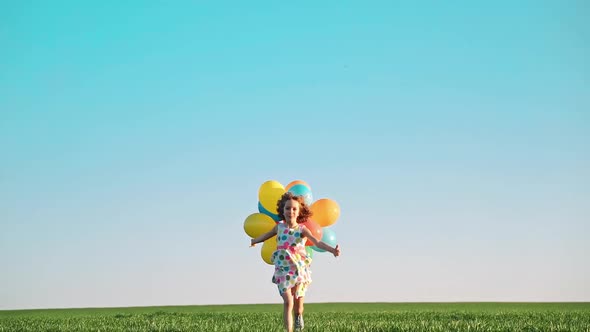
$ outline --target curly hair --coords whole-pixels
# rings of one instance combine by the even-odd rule
[[[299,214],[297,218],[297,223],[302,223],[308,221],[311,217],[313,213],[310,208],[306,205],[303,196],[297,196],[290,192],[286,192],[277,202],[277,210],[280,220],[285,220],[284,212],[284,208],[286,204],[286,202],[290,200],[294,200],[298,202],[300,206]]]

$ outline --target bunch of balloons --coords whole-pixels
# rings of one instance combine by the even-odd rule
[[[302,196],[306,204],[310,208],[313,213],[311,219],[303,223],[311,232],[318,239],[333,247],[337,244],[336,234],[329,226],[335,224],[340,215],[340,209],[337,203],[331,199],[325,198],[313,201],[311,188],[305,181],[299,180],[292,181],[285,187],[277,181],[273,180],[265,181],[260,187],[258,194],[258,213],[253,213],[246,218],[244,222],[244,230],[249,237],[255,238],[271,230],[280,221],[277,210],[277,202],[285,192],[290,192],[297,196]],[[271,259],[273,252],[277,250],[276,236],[274,236],[264,242],[261,249],[261,257],[265,263],[272,265]],[[306,243],[306,250],[311,257],[313,251],[322,252],[326,251],[314,246],[309,238]]]

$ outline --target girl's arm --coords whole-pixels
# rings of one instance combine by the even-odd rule
[[[257,237],[253,239],[251,239],[251,247],[255,245],[257,243],[263,242],[268,239],[277,234],[277,225],[275,225],[270,231]]]
[[[302,232],[304,236],[310,239],[314,245],[315,246],[321,249],[328,251],[334,255],[337,258],[340,254],[340,249],[338,244],[334,248],[323,242],[314,237],[312,233],[305,227],[303,225],[302,230]]]

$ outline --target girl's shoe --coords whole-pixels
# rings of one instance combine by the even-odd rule
[[[298,330],[303,330],[304,328],[304,323],[303,316],[301,315],[296,315],[295,320],[295,329]]]

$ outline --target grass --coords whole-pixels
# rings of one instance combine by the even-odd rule
[[[590,332],[590,303],[310,303],[305,306],[306,331],[581,331]],[[282,331],[282,304],[261,304],[254,305],[180,306],[152,307],[60,309],[0,311],[0,331],[222,331]]]

